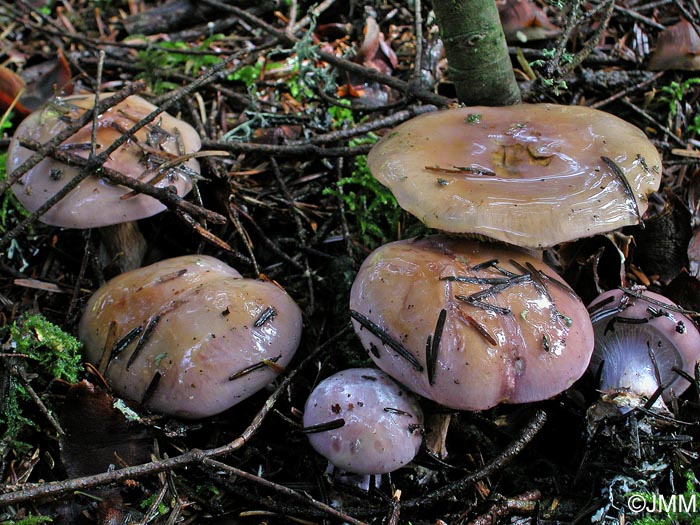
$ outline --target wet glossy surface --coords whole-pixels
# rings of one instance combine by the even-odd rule
[[[584,305],[547,266],[518,249],[440,236],[417,240],[400,241],[380,247],[365,260],[352,287],[350,307],[373,321],[414,356],[423,369],[418,369],[356,321],[353,325],[363,344],[379,367],[415,392],[452,408],[471,410],[486,409],[503,402],[516,403],[547,399],[568,388],[586,370],[593,347],[592,327]],[[430,380],[427,348],[432,346],[440,313],[444,308],[446,316],[437,351],[432,386]],[[478,301],[459,300],[457,296],[468,297],[481,293]],[[490,260],[498,260],[495,266],[477,267]],[[456,277],[477,282],[460,282],[448,279]]]
[[[78,331],[89,361],[104,369],[103,353],[112,321],[116,321],[116,331],[108,350],[115,348],[126,335],[140,327],[142,331],[109,362],[105,375],[118,395],[140,402],[147,396],[146,407],[154,411],[190,418],[204,417],[223,411],[267,385],[292,358],[300,340],[302,324],[300,309],[283,290],[272,283],[242,278],[238,272],[212,257],[200,256],[182,256],[118,276],[96,292],[87,305]],[[158,373],[161,377],[156,388],[147,395],[147,390]],[[153,329],[143,345],[138,342],[150,325]],[[232,380],[229,378],[257,365],[255,369]],[[266,366],[263,360],[270,360],[274,366]]]
[[[608,231],[636,223],[647,207],[647,196],[660,185],[661,161],[657,151],[640,130],[617,117],[584,107],[543,104],[533,105],[524,104],[505,108],[474,107],[443,111],[419,116],[401,125],[385,136],[369,153],[368,163],[373,175],[393,192],[401,206],[429,226],[448,232],[475,233],[524,247],[540,247]],[[624,175],[626,183],[602,157],[610,159]]]
[[[671,390],[678,396],[689,387],[689,383],[671,369],[675,367],[694,377],[695,362],[700,358],[700,334],[691,319],[680,313],[659,305],[670,305],[671,309],[676,305],[663,296],[644,290],[643,295],[656,302],[651,302],[624,294],[621,290],[612,290],[598,297],[590,307],[595,333],[595,349],[591,361],[591,371],[596,378],[600,375],[599,388],[604,391],[625,390],[648,397],[652,396],[659,386],[658,378],[670,387],[663,394],[664,400],[670,400]]]
[[[165,209],[161,203],[151,197],[140,195],[121,201],[122,196],[132,190],[106,183],[103,179],[91,176],[79,184],[77,188],[42,216],[41,220],[48,224],[72,228],[97,227],[149,217]],[[178,156],[199,150],[201,142],[195,130],[187,124],[163,112],[153,123],[135,134],[141,147],[133,141],[128,141],[114,152],[104,165],[125,175],[147,182],[156,175],[158,157],[169,161]],[[7,170],[8,174],[35,153],[19,145],[17,137],[44,143],[68,126],[64,118],[77,118],[85,109],[93,107],[94,95],[79,95],[63,98],[28,116],[19,126],[8,149]],[[63,187],[78,173],[78,169],[52,159],[45,159],[22,177],[21,182],[11,187],[22,204],[30,211],[34,211]],[[157,107],[137,96],[132,96],[107,111],[100,117],[97,136],[98,154],[123,134],[117,129],[127,130]],[[190,174],[199,172],[199,164],[194,158],[182,164],[185,169],[170,169],[157,187],[173,185],[181,196],[187,194],[192,186]],[[91,125],[87,125],[62,144],[68,152],[87,158],[90,151]],[[103,94],[103,99],[112,94]],[[181,151],[182,144],[187,146]]]
[[[325,457],[338,468],[358,474],[378,474],[391,472],[410,462],[418,452],[422,441],[423,414],[415,398],[385,374],[377,370],[365,368],[356,368],[342,371],[324,380],[315,387],[307,401],[304,412],[304,426],[309,427],[343,419],[345,424],[340,428],[307,434],[315,450]]]

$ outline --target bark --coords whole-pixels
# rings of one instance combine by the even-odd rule
[[[504,106],[521,103],[520,93],[515,78],[495,0],[433,0],[433,5],[441,33],[448,61],[448,76],[455,84],[458,101],[468,105]]]

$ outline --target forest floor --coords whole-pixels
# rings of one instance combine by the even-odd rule
[[[138,222],[147,242],[146,262],[195,253],[215,256],[252,278],[262,275],[284,287],[303,309],[304,335],[296,358],[275,384],[221,414],[197,422],[114,408],[99,374],[70,358],[45,357],[47,349],[70,354],[85,302],[99,286],[119,272],[114,260],[105,258],[96,232],[43,225],[6,191],[0,198],[0,405],[0,476],[0,524],[165,523],[411,523],[415,524],[576,523],[700,523],[700,413],[699,380],[662,415],[643,408],[595,424],[587,414],[600,397],[588,375],[555,399],[522,405],[504,405],[477,413],[449,411],[427,402],[422,407],[446,448],[422,449],[414,461],[365,490],[327,471],[327,461],[314,452],[302,430],[301,415],[308,392],[319,380],[347,367],[372,365],[352,330],[348,306],[349,290],[359,266],[372,250],[386,242],[427,233],[367,171],[366,154],[377,139],[412,116],[456,103],[430,2],[385,0],[307,2],[303,0],[245,2],[105,0],[1,1],[0,8],[1,105],[14,99],[15,72],[27,80],[26,92],[42,102],[58,91],[137,93],[193,125],[202,138],[201,178],[187,200],[192,208],[171,203],[169,211]],[[700,75],[686,71],[649,71],[648,64],[661,30],[685,18],[698,28],[700,13],[697,1],[629,0],[615,3],[606,21],[607,3],[572,2],[540,5],[559,33],[542,40],[512,43],[509,49],[524,101],[588,106],[612,113],[644,130],[663,157],[662,187],[652,198],[645,229],[634,227],[549,249],[546,256],[586,303],[606,289],[644,285],[690,310],[700,312],[699,249],[694,243],[700,179]],[[11,136],[23,117],[17,106],[2,119],[1,172]],[[118,468],[102,475],[92,471],[112,445],[120,447]],[[654,512],[650,505],[661,495],[678,506]],[[629,505],[638,494],[649,504],[643,513]]]

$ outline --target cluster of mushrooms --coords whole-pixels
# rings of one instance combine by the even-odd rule
[[[594,301],[589,310],[557,273],[540,260],[538,249],[639,223],[647,208],[647,196],[660,186],[661,159],[642,131],[612,115],[582,107],[524,104],[511,107],[476,107],[446,110],[416,117],[388,133],[372,150],[367,161],[374,176],[393,192],[401,206],[441,234],[390,243],[375,250],[362,264],[351,290],[350,311],[356,333],[379,370],[370,368],[343,370],[319,383],[305,404],[304,425],[312,446],[338,468],[360,474],[382,474],[410,463],[422,445],[423,419],[417,395],[457,410],[484,410],[502,403],[525,403],[550,398],[570,387],[590,367],[599,378],[601,391],[624,391],[663,402],[671,393],[680,394],[688,384],[677,371],[691,375],[700,355],[700,335],[692,321],[667,299],[645,291],[611,291]],[[156,412],[194,420],[224,411],[267,385],[291,362],[303,332],[301,310],[277,283],[242,277],[235,269],[212,257],[188,254],[123,273],[101,287],[88,301],[78,330],[88,358],[118,394]],[[113,152],[105,168],[185,194],[199,168],[192,154],[199,148],[197,133],[186,124],[164,114]],[[67,227],[97,227],[144,218],[163,208],[156,200],[89,175],[43,217],[47,223]],[[8,157],[8,173],[32,156],[32,148],[56,134],[95,102],[92,96],[68,97],[26,118],[13,139]],[[75,178],[77,169],[54,159],[45,159],[12,186],[19,200],[32,211]],[[155,108],[136,96],[101,114],[97,128],[97,153]],[[88,125],[60,147],[68,154],[88,158],[92,127]]]
[[[639,404],[657,398],[657,405],[684,391],[700,357],[700,333],[682,309],[661,296],[643,290],[610,291],[594,301],[589,312],[575,293],[537,254],[543,248],[639,223],[648,206],[647,198],[661,183],[661,159],[641,130],[616,117],[593,109],[545,104],[524,104],[511,107],[475,107],[447,110],[416,117],[388,133],[371,151],[367,161],[373,175],[391,190],[401,206],[430,227],[446,233],[395,242],[379,247],[363,262],[351,290],[350,307],[355,330],[376,366],[412,392],[447,407],[460,410],[484,410],[502,403],[523,403],[548,399],[569,388],[588,368],[600,379],[599,390],[613,398],[622,393]],[[359,410],[357,400],[368,398],[375,381],[360,370],[353,380],[332,378],[318,386],[306,406],[310,425],[330,425],[312,437],[312,445],[333,463],[356,472],[380,474],[415,448],[420,412],[399,405],[406,393],[387,399],[370,415],[365,403]],[[377,437],[388,424],[401,427],[403,439],[395,438],[392,448],[384,451]],[[378,455],[374,470],[367,469],[366,455]],[[349,465],[353,453],[361,466]]]

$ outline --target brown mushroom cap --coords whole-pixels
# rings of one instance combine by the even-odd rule
[[[69,228],[92,228],[132,221],[151,216],[165,209],[164,205],[152,197],[139,195],[124,200],[120,198],[131,191],[127,188],[113,185],[98,177],[91,175],[41,217],[42,223]],[[184,154],[197,151],[202,146],[197,132],[188,124],[163,112],[152,124],[143,128],[135,134],[135,140],[128,141],[113,153],[104,165],[125,175],[146,182],[155,176],[159,165],[147,159],[160,157],[168,161]],[[60,99],[29,115],[18,127],[8,149],[7,172],[11,172],[35,153],[19,144],[19,138],[44,143],[68,126],[67,118],[75,118],[86,109],[93,107],[94,95],[77,95]],[[76,176],[79,169],[48,157],[39,163],[11,187],[25,208],[33,212]],[[100,115],[97,136],[97,154],[105,149],[137,122],[157,107],[138,96],[132,96]],[[180,196],[187,194],[192,186],[190,174],[199,174],[199,163],[194,159],[189,159],[179,167],[170,169],[157,186],[174,186]],[[62,147],[75,154],[85,158],[89,156],[92,124],[88,124],[63,143]],[[184,151],[179,151],[180,145],[184,145]],[[102,94],[103,99],[112,94]]]
[[[638,223],[647,208],[647,195],[659,187],[661,176],[661,160],[657,151],[641,130],[615,116],[585,107],[544,104],[523,104],[507,107],[473,107],[447,110],[415,117],[387,134],[369,153],[368,162],[372,174],[392,191],[401,206],[429,226],[448,232],[476,234],[530,248],[545,247]]]
[[[593,349],[593,329],[585,307],[578,298],[549,267],[515,247],[442,236],[435,236],[417,240],[398,241],[378,248],[364,261],[351,290],[350,308],[353,312],[355,330],[377,365],[391,376],[417,393],[448,407],[467,410],[483,410],[501,403],[520,403],[546,399],[564,391],[585,372]],[[368,320],[403,348],[404,354],[377,336],[364,320]]]
[[[191,255],[173,258],[120,275],[99,289],[89,300],[79,326],[79,333],[89,361],[97,365],[118,395],[142,403],[151,410],[188,418],[200,418],[221,412],[256,392],[273,380],[292,358],[300,341],[302,323],[300,308],[277,284],[241,277],[237,271],[212,257]]]
[[[650,58],[648,68],[653,71],[664,70],[700,70],[700,37],[692,25],[686,19],[681,19],[678,23],[668,27],[659,33],[655,51]]]

